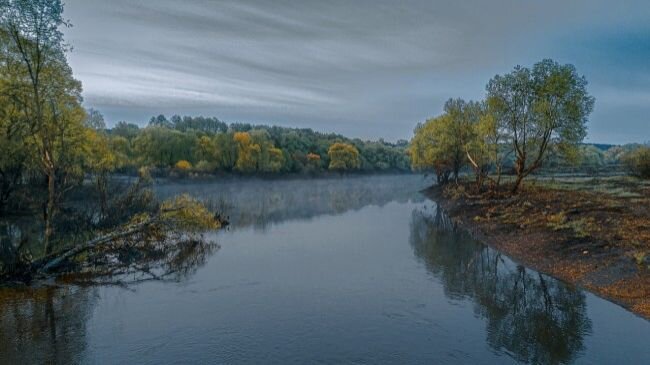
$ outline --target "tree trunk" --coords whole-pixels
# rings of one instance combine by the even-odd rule
[[[96,183],[98,191],[100,203],[100,212],[102,220],[106,217],[108,210],[108,193],[107,191],[108,187],[107,176],[105,172],[100,172],[96,177]]]
[[[518,173],[515,183],[511,191],[513,195],[517,193],[524,178],[525,177],[524,174],[520,173]]]
[[[61,253],[57,254],[53,257],[46,258],[42,261],[34,265],[38,266],[43,265],[38,270],[43,273],[58,267],[68,259],[85,251],[106,243],[112,242],[112,241],[130,236],[142,231],[160,219],[160,215],[156,215],[141,223],[126,227],[119,231],[113,232],[93,239],[84,243],[79,244]]]
[[[495,184],[495,188],[498,192],[499,189],[501,177],[501,166],[497,166],[496,170],[497,176],[496,182]]]
[[[483,176],[484,176],[482,171],[480,171],[476,173],[476,188],[479,193],[483,184]]]
[[[44,213],[45,228],[44,237],[44,251],[47,256],[51,251],[50,242],[53,231],[53,227],[52,222],[54,214],[55,204],[55,182],[54,171],[49,171],[47,177],[48,193],[47,201]]]

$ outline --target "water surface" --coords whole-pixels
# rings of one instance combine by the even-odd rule
[[[447,218],[417,191],[431,182],[420,176],[386,176],[338,179],[273,181],[232,181],[198,184],[162,183],[156,190],[163,197],[187,191],[229,214],[233,226],[210,236],[222,247],[196,262],[195,267],[173,282],[149,282],[128,287],[75,287],[28,289],[0,289],[0,362],[9,364],[28,363],[128,363],[151,364],[176,363],[337,363],[366,364],[389,363],[492,364],[517,363],[650,364],[650,323],[602,299],[524,267],[452,229]]]

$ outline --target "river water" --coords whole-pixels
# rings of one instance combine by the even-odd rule
[[[221,247],[194,261],[192,268],[170,282],[148,282],[122,287],[109,286],[93,287],[63,286],[56,288],[0,289],[0,364],[55,363],[165,364],[170,363],[296,364],[321,363],[378,364],[382,363],[491,364],[524,363],[557,364],[650,364],[650,323],[605,300],[519,265],[499,253],[454,230],[435,204],[417,192],[432,182],[420,176],[379,176],[353,178],[273,181],[232,180],[215,183],[160,183],[156,189],[161,198],[186,191],[227,214],[232,224],[228,229],[207,235]]]

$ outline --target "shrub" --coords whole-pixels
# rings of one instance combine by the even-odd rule
[[[650,146],[643,146],[627,153],[623,157],[623,162],[630,174],[644,179],[650,179]]]
[[[212,172],[217,169],[216,168],[216,164],[204,160],[200,160],[195,166],[195,170],[199,172],[208,173]]]
[[[192,164],[189,161],[185,160],[180,160],[175,164],[175,168],[181,170],[188,170],[192,168]]]

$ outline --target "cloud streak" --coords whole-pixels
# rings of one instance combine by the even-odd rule
[[[612,10],[607,2],[575,1],[568,6],[565,1],[526,2],[507,0],[493,2],[421,1],[265,1],[149,0],[67,0],[66,15],[75,26],[65,31],[75,50],[68,57],[77,77],[83,82],[86,104],[101,109],[112,123],[124,119],[142,123],[155,113],[208,114],[231,120],[310,127],[368,138],[408,138],[415,123],[438,113],[446,97],[482,98],[486,81],[495,74],[509,71],[516,64],[529,64],[547,56],[572,63],[592,81],[591,89],[599,104],[592,118],[591,140],[625,142],[639,139],[638,127],[647,125],[638,109],[648,108],[644,96],[650,92],[650,74],[637,46],[648,46],[642,29],[633,40],[619,34],[621,27],[643,27],[649,19],[649,5],[628,3]],[[609,138],[608,119],[614,109],[628,117],[629,131],[621,133],[618,123],[616,141]],[[622,62],[614,63],[588,56],[605,55],[612,49]],[[639,77],[626,83],[615,76],[637,71]],[[631,97],[620,99],[629,90]],[[611,93],[612,87],[623,93]]]

